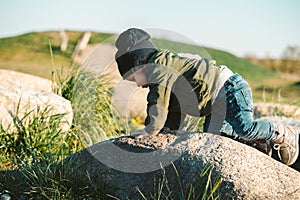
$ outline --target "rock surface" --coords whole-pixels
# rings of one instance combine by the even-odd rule
[[[290,126],[298,130],[299,130],[299,134],[300,132],[300,121],[299,119],[295,119],[281,116],[266,116],[268,117],[259,118],[261,119],[265,119],[275,123],[279,123],[285,125]]]
[[[212,173],[212,179],[216,178],[220,173],[222,176],[222,182],[218,191],[220,195],[221,199],[300,199],[300,173],[297,171],[271,158],[255,149],[225,137],[220,136],[207,133],[182,133],[177,135],[160,134],[136,139],[128,137],[123,137],[101,142],[67,158],[64,162],[68,163],[72,170],[69,178],[91,184],[93,188],[98,189],[105,183],[109,194],[120,199],[142,199],[141,192],[148,200],[151,195],[157,195],[159,186],[166,176],[168,188],[164,183],[163,191],[166,195],[170,194],[174,199],[178,199],[180,191],[180,185],[186,193],[192,184],[196,183],[200,174],[202,169],[209,163],[214,163],[215,168]],[[179,174],[180,178],[177,178],[174,166]],[[203,189],[196,188],[198,191]]]
[[[19,72],[18,72],[7,70],[0,69],[0,75],[1,85],[11,85],[19,87],[26,89],[43,90],[50,92],[52,91],[52,81],[36,76]]]
[[[43,90],[26,89],[24,88],[12,85],[0,85],[0,119],[4,130],[8,130],[13,131],[15,127],[11,125],[13,125],[13,116],[18,116],[19,120],[23,118],[23,116],[31,112],[29,116],[25,119],[30,119],[34,116],[36,116],[38,112],[44,112],[48,109],[46,116],[51,116],[57,114],[64,114],[61,123],[61,129],[66,132],[70,127],[72,123],[73,118],[73,114],[71,104],[69,101],[53,93]]]

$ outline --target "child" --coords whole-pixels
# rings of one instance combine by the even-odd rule
[[[150,35],[141,29],[131,28],[120,34],[115,44],[118,50],[115,56],[119,71],[122,77],[127,80],[136,82],[137,86],[142,87],[149,87],[150,90],[147,97],[147,116],[145,122],[145,129],[135,131],[132,135],[139,137],[182,128],[182,123],[186,115],[197,116],[206,116],[204,127],[204,131],[233,136],[237,135],[242,138],[248,140],[254,140],[258,139],[272,142],[274,149],[278,151],[280,161],[287,165],[291,165],[297,160],[299,148],[298,144],[299,136],[293,128],[287,127],[264,120],[253,120],[252,99],[251,90],[247,82],[238,74],[234,74],[225,66],[216,66],[214,61],[206,59],[195,59],[177,55],[166,50],[156,49],[150,41]]]

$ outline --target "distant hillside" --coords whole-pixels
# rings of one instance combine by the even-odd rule
[[[72,61],[71,56],[75,48],[77,42],[81,36],[82,36],[83,32],[66,31],[69,38],[68,47],[65,52],[60,52],[60,44],[61,40],[60,37],[59,32],[35,32],[22,35],[14,37],[0,39],[0,68],[9,69],[32,74],[47,78],[51,78],[52,64],[52,60],[54,61],[54,65],[56,69],[60,69],[62,67],[68,67],[72,65]],[[90,43],[99,43],[112,35],[113,34],[99,33],[92,33]],[[50,49],[50,44],[53,52],[53,59],[51,58]]]
[[[60,52],[60,45],[61,39],[58,31],[56,32],[35,32],[13,37],[0,39],[0,68],[13,70],[32,74],[47,78],[51,78],[52,66],[52,61],[56,69],[67,68],[73,65],[71,56],[79,39],[83,34],[83,32],[67,31],[66,32],[69,38],[69,42],[67,50],[64,52]],[[240,73],[250,84],[253,88],[255,99],[262,100],[273,101],[278,95],[289,96],[289,93],[293,93],[292,97],[300,97],[298,83],[290,82],[279,78],[275,72],[260,65],[251,63],[251,62],[224,51],[219,50],[206,47],[203,48],[195,45],[186,44],[159,39],[153,39],[153,41],[158,48],[168,49],[175,52],[180,52],[198,54],[204,57],[209,57],[217,61],[217,65],[226,65],[231,68],[234,72]],[[88,44],[98,44],[114,35],[113,34],[103,33],[92,33]],[[53,57],[51,57],[50,48],[50,44],[53,53]]]

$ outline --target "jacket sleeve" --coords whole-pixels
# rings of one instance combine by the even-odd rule
[[[172,88],[178,74],[173,70],[165,66],[157,66],[153,72],[148,78],[149,86],[150,90],[147,97],[148,104],[147,105],[147,116],[145,122],[145,131],[150,134],[154,134],[159,132],[163,127],[166,121],[168,113],[168,109]]]

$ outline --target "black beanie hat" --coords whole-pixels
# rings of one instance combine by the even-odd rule
[[[134,28],[130,28],[120,34],[115,43],[115,45],[118,50],[115,56],[116,62],[117,62],[119,71],[122,77],[125,78],[129,75],[131,70],[140,65],[145,64],[150,57],[156,50],[153,44],[148,40],[151,38],[148,33],[140,29]]]

